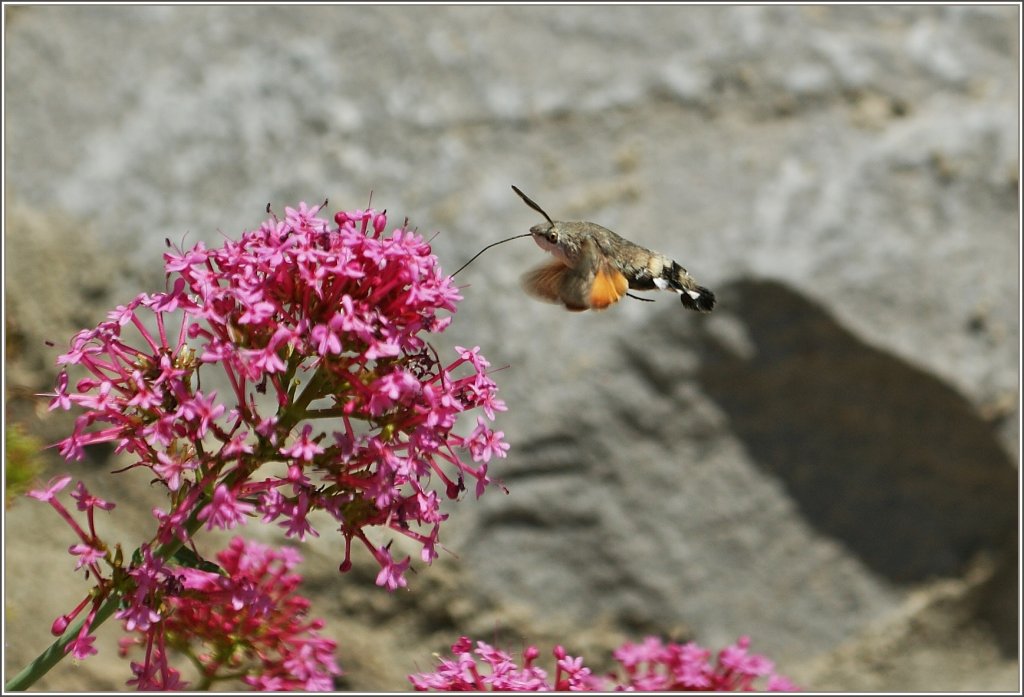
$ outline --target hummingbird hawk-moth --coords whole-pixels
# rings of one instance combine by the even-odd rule
[[[602,310],[617,302],[630,291],[664,290],[679,293],[683,306],[693,311],[710,312],[716,303],[713,292],[702,286],[678,263],[662,254],[642,247],[595,223],[554,221],[541,207],[513,185],[513,190],[532,208],[543,216],[547,222],[533,226],[529,233],[540,247],[554,256],[553,260],[526,273],[522,279],[524,289],[533,296],[542,300],[561,304],[571,311]]]

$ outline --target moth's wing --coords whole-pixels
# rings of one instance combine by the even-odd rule
[[[579,272],[565,265],[560,260],[555,260],[527,272],[522,278],[522,286],[531,296],[545,301],[564,305],[569,311],[583,311],[589,309],[588,295],[590,284]]]
[[[626,276],[606,262],[602,262],[595,273],[589,296],[590,307],[594,309],[604,309],[613,304],[623,297],[627,291],[629,285]]]
[[[534,269],[523,276],[522,283],[528,293],[545,301],[563,304],[569,311],[600,310],[606,308],[623,297],[628,289],[628,279],[605,258],[592,238],[586,238],[581,242],[580,255],[574,267],[569,267],[557,259]]]
[[[569,268],[559,261],[555,260],[535,268],[523,275],[520,281],[525,291],[533,297],[552,303],[562,303],[560,292],[563,279]]]
[[[587,309],[602,310],[618,301],[628,290],[628,279],[600,254],[596,254],[596,246],[589,240],[582,245],[582,252],[579,263],[565,272],[561,280],[560,295],[563,303],[569,310],[583,310]]]
[[[581,241],[579,262],[575,270],[579,277],[573,280],[585,290],[585,294],[580,300],[589,307],[596,310],[605,309],[623,297],[628,289],[628,278],[611,263],[597,240],[592,237],[586,237]]]

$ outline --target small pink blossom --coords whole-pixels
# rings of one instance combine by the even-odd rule
[[[287,457],[307,462],[312,461],[315,456],[324,452],[323,448],[318,445],[310,436],[312,429],[312,425],[306,424],[298,437],[291,446],[281,449],[281,454]]]
[[[178,457],[168,455],[161,451],[157,451],[156,456],[157,463],[152,466],[153,471],[162,478],[171,491],[176,491],[181,487],[183,480],[183,475],[197,468],[198,463],[193,460],[183,460]]]
[[[49,411],[59,407],[64,410],[71,410],[72,402],[68,392],[68,376],[66,371],[61,371],[58,376],[55,395],[49,406]]]
[[[483,419],[478,417],[477,426],[471,434],[468,442],[471,455],[475,461],[483,463],[489,462],[493,456],[504,458],[510,446],[503,441],[504,433],[500,431],[495,431],[490,428]]]
[[[200,438],[204,437],[211,424],[225,412],[225,406],[216,402],[216,392],[212,393],[208,396],[204,396],[198,389],[191,399],[187,400],[180,405],[179,410],[180,416],[187,421],[195,422],[195,437]]]
[[[64,475],[52,478],[45,489],[40,489],[30,490],[26,495],[44,502],[52,501],[58,493],[65,488],[72,478],[68,475]]]
[[[382,567],[376,579],[376,585],[386,587],[389,591],[393,591],[400,587],[405,587],[407,583],[404,577],[404,572],[408,567],[411,560],[408,556],[402,562],[396,562],[391,555],[387,548],[382,547],[378,551],[377,557]]]
[[[253,505],[238,500],[229,488],[223,484],[219,484],[215,489],[210,503],[199,512],[197,519],[205,522],[208,530],[215,528],[230,529],[244,522],[245,516],[256,509]]]
[[[96,636],[79,634],[68,646],[67,652],[78,660],[83,660],[99,652],[94,646]]]
[[[105,551],[89,544],[81,543],[72,546],[68,549],[69,553],[78,557],[75,568],[77,570],[84,566],[95,564],[103,559]]]
[[[90,511],[95,508],[108,511],[114,509],[116,504],[104,500],[91,494],[87,489],[83,481],[78,481],[71,495],[77,501],[77,509],[80,511]]]

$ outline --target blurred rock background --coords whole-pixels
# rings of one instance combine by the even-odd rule
[[[341,540],[329,532],[303,548],[309,592],[339,646],[343,689],[401,690],[462,632],[518,651],[525,642],[561,643],[599,669],[613,646],[652,633],[718,647],[745,633],[796,682],[815,690],[1018,690],[1019,231],[1019,7],[506,6],[134,7],[5,7],[5,297],[7,418],[52,441],[67,433],[68,423],[31,395],[52,389],[55,358],[71,335],[140,291],[162,288],[163,239],[216,242],[260,223],[264,208],[330,199],[331,210],[373,205],[433,236],[435,254],[452,271],[488,242],[526,231],[540,219],[509,190],[516,183],[558,219],[590,219],[677,259],[721,298],[712,316],[687,314],[667,293],[653,305],[627,299],[604,313],[571,314],[524,298],[516,279],[544,257],[527,239],[491,250],[460,275],[466,300],[438,346],[481,345],[510,409],[497,421],[513,448],[492,470],[510,489],[453,506],[443,559],[411,577],[410,590],[390,595],[374,586],[369,562],[340,577]],[[70,533],[47,507],[23,499],[5,513],[5,608],[8,676],[49,644],[50,620],[79,600],[85,586],[70,578]],[[122,504],[110,520],[131,542],[158,500],[142,474],[111,475],[109,452],[68,468],[47,451],[49,473],[70,470]],[[117,627],[106,626],[102,654],[76,666],[68,660],[37,685],[48,690],[122,690],[128,668],[113,650]]]

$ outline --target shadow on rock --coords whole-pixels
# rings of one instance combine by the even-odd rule
[[[743,351],[708,324],[693,322],[701,359],[696,377],[702,388],[728,416],[731,431],[742,441],[754,462],[783,482],[806,519],[822,533],[841,541],[870,568],[898,584],[960,573],[975,553],[997,547],[1008,531],[1017,529],[1017,475],[1011,459],[999,443],[992,427],[980,418],[970,403],[947,384],[893,355],[867,345],[837,323],[824,308],[777,282],[744,280],[723,288],[721,308],[745,334]]]

